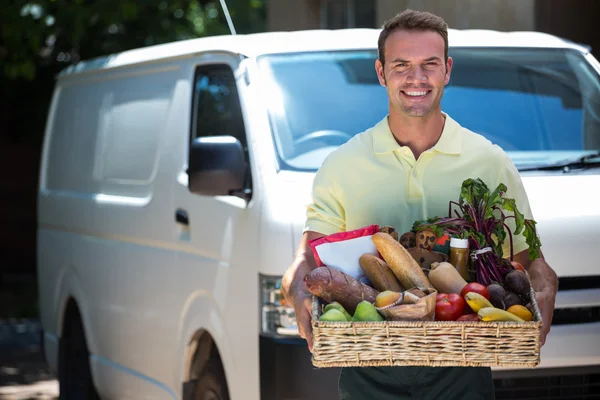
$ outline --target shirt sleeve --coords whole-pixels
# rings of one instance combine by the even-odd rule
[[[527,194],[518,170],[510,158],[506,156],[503,168],[500,169],[498,180],[498,184],[503,183],[507,188],[507,192],[502,196],[505,198],[510,198],[514,199],[518,210],[522,213],[525,219],[533,219],[533,215],[531,209]],[[529,248],[522,230],[519,235],[514,235],[515,227],[515,218],[510,218],[505,222],[512,234],[513,251],[515,255]],[[510,257],[510,236],[507,231],[506,239],[503,244],[503,255],[506,259]],[[513,216],[512,211],[504,211],[506,216]],[[490,188],[492,191],[496,188]]]
[[[345,221],[345,213],[338,179],[336,179],[336,165],[328,157],[317,172],[313,182],[311,203],[307,207],[305,227],[303,231],[312,231],[327,235],[343,231],[345,231],[346,226]]]

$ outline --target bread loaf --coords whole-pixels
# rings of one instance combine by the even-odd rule
[[[373,235],[372,240],[377,249],[400,283],[404,288],[409,289],[416,287],[422,290],[433,287],[419,265],[416,261],[400,243],[392,238],[389,234],[379,232]]]
[[[387,263],[375,255],[367,253],[362,255],[359,260],[359,264],[374,288],[382,292],[387,290],[391,290],[395,292],[400,292],[404,291]]]

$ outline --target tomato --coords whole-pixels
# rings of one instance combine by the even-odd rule
[[[473,292],[478,293],[484,297],[488,300],[490,300],[490,295],[488,290],[486,286],[476,282],[470,282],[464,287],[463,288],[460,293],[460,296],[464,298],[465,295],[469,292]]]
[[[450,237],[448,234],[444,234],[438,238],[437,239],[435,243],[439,245],[443,246],[448,242],[450,241]]]
[[[441,321],[453,321],[461,316],[466,303],[464,299],[459,295],[455,293],[448,294],[443,293],[436,295],[436,320]]]
[[[523,272],[525,272],[525,269],[522,264],[516,261],[512,261],[511,263],[514,268],[514,269],[519,270]]]
[[[471,313],[460,316],[457,320],[458,321],[479,321],[479,318],[477,314],[471,312]]]

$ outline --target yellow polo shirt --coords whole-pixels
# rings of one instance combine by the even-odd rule
[[[437,216],[449,216],[449,201],[458,201],[463,180],[481,178],[492,192],[500,182],[507,186],[506,197],[515,199],[518,208],[528,220],[532,215],[527,196],[517,169],[503,150],[485,138],[461,126],[445,113],[446,120],[442,134],[435,146],[424,152],[417,161],[409,147],[398,145],[391,131],[386,117],[373,127],[355,136],[328,156],[316,174],[313,185],[312,200],[308,207],[305,229],[328,235],[336,232],[353,230],[372,224],[393,226],[401,234],[410,230],[415,221]],[[514,254],[528,248],[523,235],[513,236]],[[508,234],[504,244],[504,256],[508,257],[510,253]],[[515,224],[509,223],[513,232]]]

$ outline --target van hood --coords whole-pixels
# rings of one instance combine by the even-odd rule
[[[312,183],[316,173],[303,173],[287,171],[282,171],[276,175],[275,181],[264,188],[264,194],[261,198],[261,229],[259,233],[261,252],[260,272],[267,275],[283,275],[293,260],[302,236],[306,215],[306,210],[311,200]]]
[[[282,176],[282,181],[281,190],[285,192],[288,205],[289,205],[288,212],[289,213],[293,239],[293,253],[295,254],[298,248],[298,245],[302,237],[305,224],[307,208],[311,202],[312,198],[312,185],[315,177],[315,173],[295,173]]]
[[[596,169],[585,173],[523,173],[522,178],[527,193],[542,245],[542,250],[548,263],[556,272],[559,276],[566,277],[598,275],[598,261],[600,254],[600,247],[597,241],[597,234],[600,221],[600,203],[595,195],[600,183],[600,175]]]

